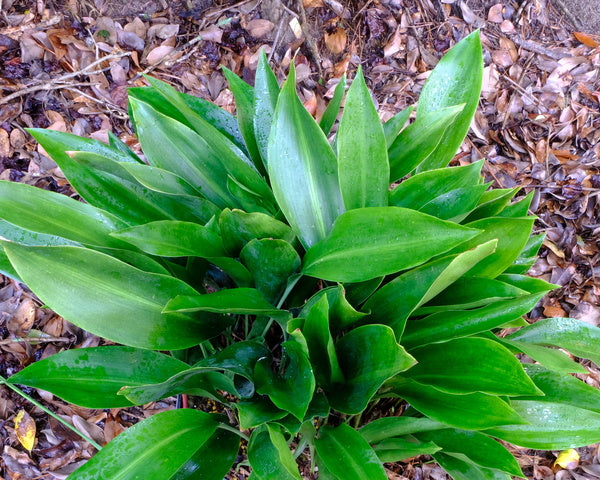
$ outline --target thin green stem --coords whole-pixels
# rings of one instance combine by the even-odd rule
[[[289,280],[285,290],[276,307],[277,309],[281,308],[283,304],[295,286],[302,276],[302,275],[298,274]],[[273,324],[274,320],[273,318],[270,318],[261,335],[264,338]]]
[[[83,439],[89,443],[98,450],[102,450],[102,446],[100,445],[92,439],[62,418],[19,389],[19,388],[12,384],[6,381],[7,380],[0,375],[0,384],[3,384],[14,391],[19,395],[30,402],[37,407],[55,419],[66,427],[74,432]]]
[[[220,422],[219,427],[225,430],[227,430],[236,434],[248,442],[250,441],[250,438],[245,434],[239,430],[229,425]]]

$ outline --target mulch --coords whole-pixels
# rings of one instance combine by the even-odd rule
[[[3,0],[0,15],[0,179],[22,182],[70,195],[76,196],[55,164],[23,129],[27,127],[53,128],[106,141],[110,129],[134,149],[139,148],[127,118],[127,87],[145,85],[143,74],[150,74],[231,111],[234,100],[218,67],[224,65],[251,82],[261,46],[265,48],[280,79],[295,56],[301,99],[312,114],[321,115],[340,77],[346,72],[351,79],[360,63],[384,120],[416,101],[429,72],[447,49],[476,28],[481,28],[486,67],[482,97],[471,132],[453,162],[462,165],[486,158],[485,175],[497,188],[522,187],[522,195],[534,191],[533,209],[538,216],[536,231],[548,235],[531,274],[561,286],[531,311],[530,320],[567,315],[600,327],[600,249],[598,244],[600,175],[600,36],[576,31],[547,0],[512,1],[454,0],[370,0],[366,1],[308,0],[291,2],[289,8],[274,0],[164,2],[157,0],[109,1]],[[62,479],[95,452],[88,444],[8,389],[0,387],[0,480]],[[45,308],[26,287],[0,276],[0,375],[9,376],[30,363],[65,349],[100,345],[102,340],[77,328]],[[24,390],[102,444],[135,422],[175,405],[173,399],[129,409],[89,410],[70,405],[45,392]],[[533,479],[578,480],[600,478],[600,445],[578,449],[581,459],[573,469],[554,467],[555,453],[513,449],[526,474]],[[440,468],[422,458],[388,466],[389,479],[448,479]],[[14,416],[23,409],[35,420],[37,442],[30,455],[18,441],[14,427]],[[578,376],[589,384],[600,388],[600,368],[586,361],[587,374]],[[244,469],[231,473],[231,478],[246,478]]]

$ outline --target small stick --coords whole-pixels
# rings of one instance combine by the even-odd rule
[[[9,345],[15,343],[45,343],[56,342],[69,343],[72,339],[65,337],[26,337],[24,338],[17,338],[0,340],[0,345]]]

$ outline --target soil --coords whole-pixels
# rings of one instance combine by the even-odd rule
[[[233,110],[233,100],[218,66],[223,64],[251,82],[260,46],[266,48],[277,75],[282,79],[294,54],[303,103],[315,116],[321,115],[338,79],[347,72],[351,79],[360,63],[384,120],[415,102],[427,75],[448,48],[476,28],[481,28],[485,52],[486,75],[482,97],[472,130],[453,163],[463,165],[486,157],[485,177],[497,187],[523,186],[523,194],[535,191],[536,230],[548,234],[539,260],[530,273],[561,286],[534,309],[528,320],[554,316],[570,316],[600,326],[600,290],[595,277],[600,274],[599,218],[600,160],[600,36],[600,0],[409,0],[316,0],[262,1],[149,0],[0,0],[0,179],[18,181],[70,195],[75,195],[58,168],[24,131],[25,127],[47,127],[105,140],[109,128],[133,148],[139,148],[127,118],[127,87],[144,85],[142,72],[169,82],[181,90],[213,101],[223,108]],[[94,453],[92,448],[11,391],[0,386],[0,480],[61,479]],[[7,377],[32,362],[67,348],[100,345],[103,340],[84,332],[45,308],[25,287],[0,275],[0,374]],[[89,429],[90,435],[102,444],[142,418],[175,405],[174,398],[141,407],[103,411],[82,409],[30,388],[26,392],[68,420]],[[578,449],[580,461],[573,470],[554,467],[555,453],[512,449],[530,479],[582,480],[600,477],[600,445]],[[390,479],[446,479],[440,468],[422,459],[387,466]],[[27,410],[37,425],[36,445],[29,456],[15,437],[14,418],[18,411]],[[586,361],[587,374],[578,376],[592,386],[600,386],[600,368]],[[42,343],[27,343],[27,334],[49,336]],[[242,467],[229,478],[247,478]]]

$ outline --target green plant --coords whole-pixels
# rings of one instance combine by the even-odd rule
[[[531,195],[511,203],[517,189],[490,190],[481,178],[482,163],[446,168],[466,134],[479,98],[483,64],[478,32],[459,42],[438,64],[422,90],[415,122],[405,127],[411,108],[381,125],[360,69],[349,89],[336,136],[328,140],[344,94],[343,81],[319,124],[306,112],[296,93],[293,66],[281,89],[263,54],[253,88],[225,69],[237,106],[237,119],[208,102],[181,93],[150,77],[150,87],[130,89],[130,115],[145,155],[145,162],[111,134],[110,145],[54,131],[30,130],[87,203],[18,183],[0,182],[1,272],[25,282],[49,307],[80,327],[122,345],[68,350],[28,366],[7,381],[47,390],[70,402],[92,408],[119,408],[184,393],[212,399],[230,416],[187,409],[168,411],[139,422],[104,447],[69,479],[222,479],[234,463],[242,437],[247,441],[248,460],[255,480],[301,479],[295,459],[307,451],[319,479],[386,479],[382,464],[429,453],[456,479],[503,479],[523,475],[515,459],[496,438],[535,449],[563,449],[600,441],[600,392],[567,374],[586,370],[554,346],[599,363],[600,329],[572,319],[554,318],[528,325],[522,318],[553,285],[524,275],[535,260],[543,236],[529,237],[535,217],[528,215]],[[524,353],[538,363],[520,364],[516,353]],[[501,339],[496,333],[508,326],[518,329]]]

